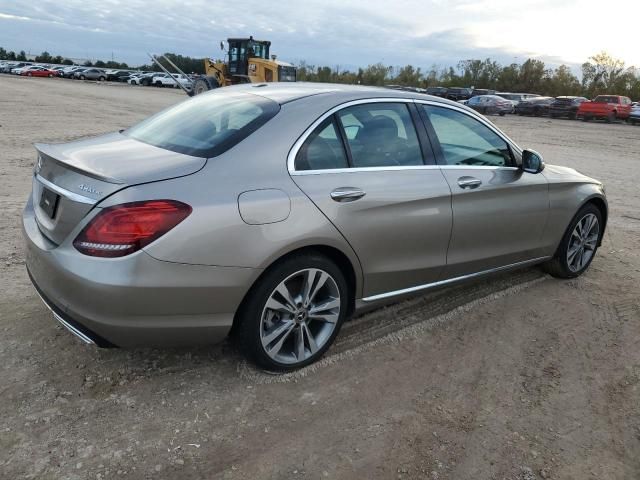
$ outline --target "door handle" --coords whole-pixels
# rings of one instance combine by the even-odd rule
[[[473,177],[463,176],[458,179],[458,185],[463,189],[474,189],[481,185],[482,181],[478,179]]]
[[[358,188],[354,187],[340,187],[333,190],[330,194],[331,198],[335,201],[340,202],[349,202],[357,200],[365,196],[366,193],[362,190]]]

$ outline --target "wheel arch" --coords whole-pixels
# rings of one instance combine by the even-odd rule
[[[276,266],[287,259],[293,256],[315,253],[325,256],[335,263],[344,275],[348,286],[349,292],[348,307],[347,316],[351,316],[355,310],[356,298],[358,294],[358,278],[356,272],[356,268],[350,258],[338,248],[324,244],[313,244],[294,249],[285,253],[270,263],[254,281],[245,294],[235,313],[232,326],[231,333],[236,331],[240,314],[246,301],[253,292],[255,288],[265,275]]]
[[[587,199],[583,203],[578,210],[579,210],[588,204],[593,204],[601,212],[603,223],[602,230],[602,234],[600,237],[600,242],[598,246],[600,246],[602,241],[607,224],[608,216],[608,207],[606,201],[600,196],[595,195]]]

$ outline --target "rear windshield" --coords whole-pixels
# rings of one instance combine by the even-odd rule
[[[262,126],[280,110],[278,103],[260,96],[244,93],[228,93],[221,91],[215,91],[197,96],[161,112],[128,129],[123,133],[133,139],[168,150],[192,156],[207,158],[219,155],[241,141]]]
[[[601,95],[596,97],[593,101],[596,103],[618,103],[618,97],[614,96],[605,96]]]

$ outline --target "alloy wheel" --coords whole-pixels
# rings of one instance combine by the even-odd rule
[[[265,353],[273,360],[281,364],[291,365],[303,362],[318,352],[331,338],[340,317],[341,300],[338,285],[330,274],[320,269],[308,268],[294,273],[278,284],[269,297],[263,309],[260,324],[260,340]]]
[[[599,236],[599,225],[598,218],[592,212],[579,219],[569,239],[566,258],[569,269],[575,273],[583,269],[589,262],[593,256],[596,249]]]

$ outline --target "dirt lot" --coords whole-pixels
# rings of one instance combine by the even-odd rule
[[[539,150],[549,162],[567,165],[605,181],[611,209],[607,236],[589,272],[575,281],[558,281],[531,269],[425,296],[365,316],[346,325],[337,344],[318,366],[282,377],[271,376],[253,369],[228,345],[188,350],[98,350],[84,346],[59,327],[37,297],[24,270],[19,215],[29,191],[35,154],[31,144],[38,141],[62,141],[119,129],[185,97],[180,91],[0,76],[0,332],[0,478],[76,479],[133,478],[272,479],[295,478],[504,479],[640,479],[640,127],[536,118],[496,117],[494,121],[519,143]]]

